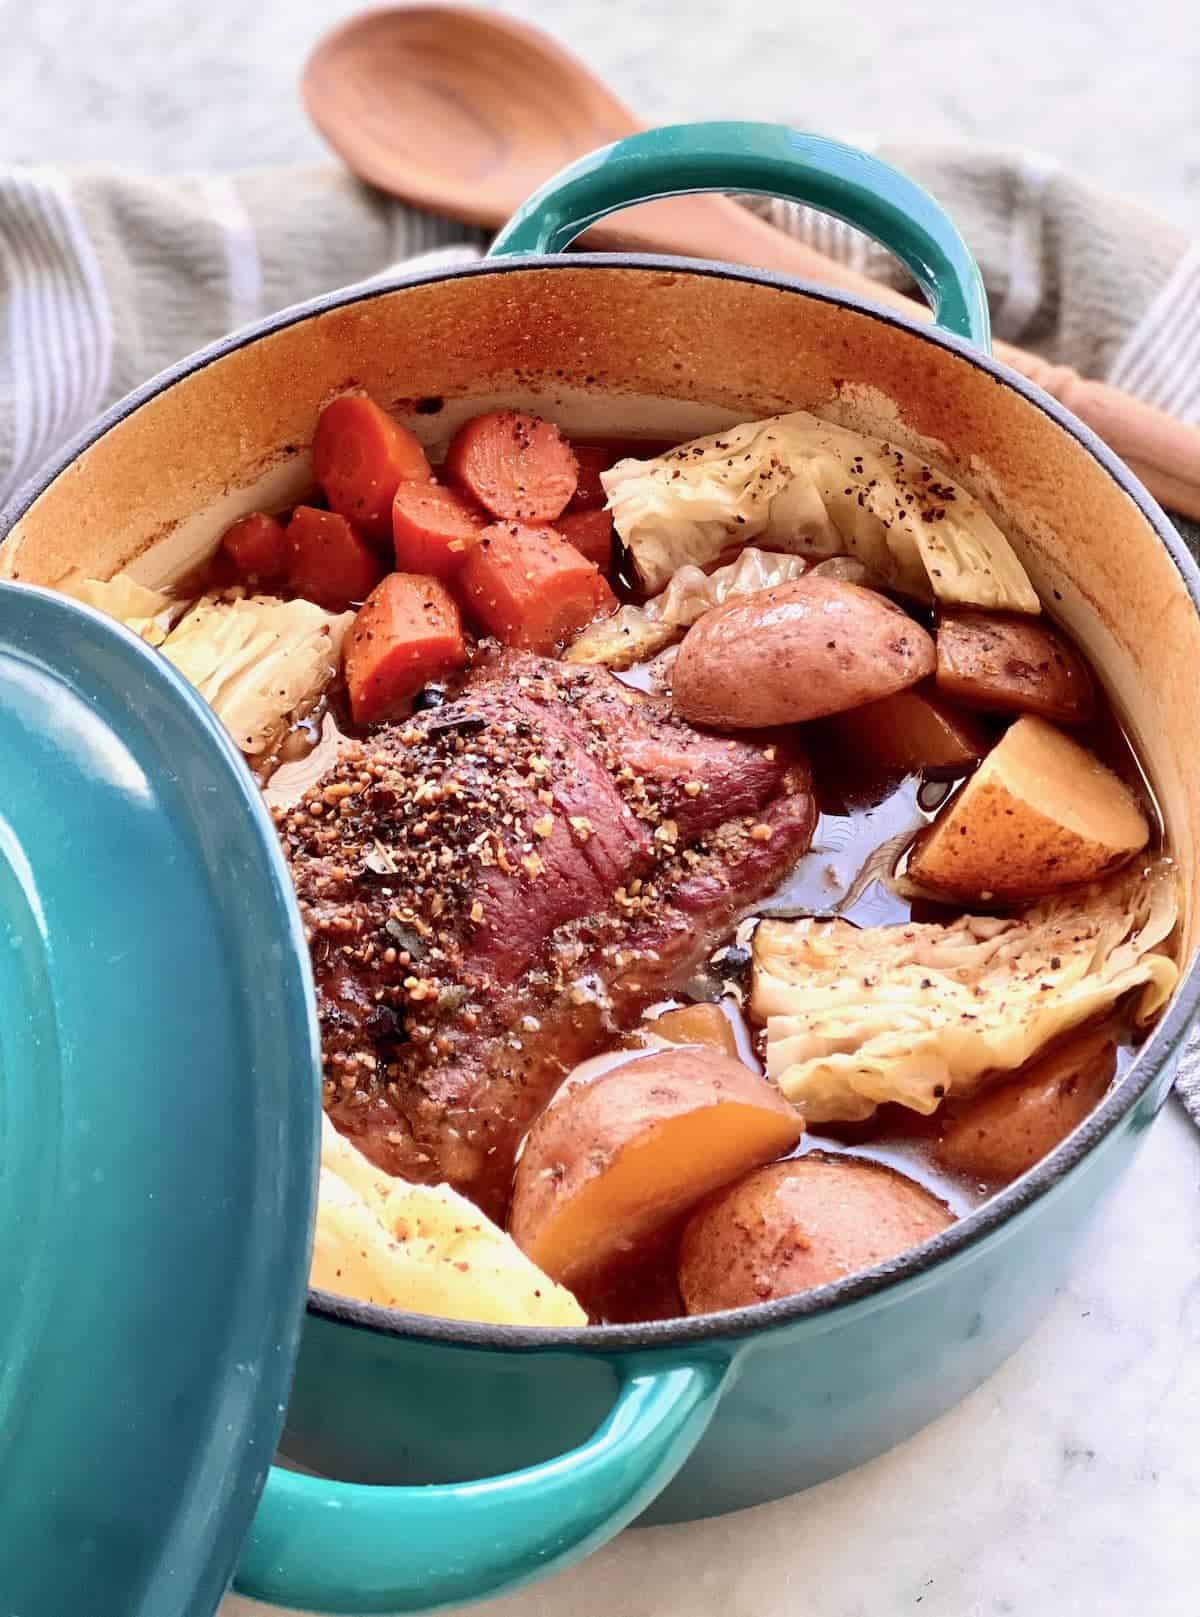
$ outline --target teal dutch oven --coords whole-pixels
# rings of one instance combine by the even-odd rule
[[[530,199],[479,265],[397,277],[296,308],[189,359],[125,400],[14,504],[0,558],[0,891],[8,948],[0,948],[0,1296],[0,1608],[27,1617],[208,1617],[227,1582],[261,1600],[310,1612],[395,1613],[431,1610],[507,1591],[568,1565],[634,1521],[676,1522],[739,1509],[831,1478],[901,1441],[963,1397],[1023,1341],[1061,1284],[1082,1233],[1164,1101],[1200,992],[1194,964],[1139,1055],[1086,1124],[1029,1174],[939,1237],[887,1264],[806,1294],[726,1314],[635,1326],[537,1330],[454,1323],[304,1290],[314,1206],[320,1090],[311,987],[295,904],[252,778],[196,697],[140,642],[52,592],[72,569],[168,584],[204,558],[234,514],[302,493],[317,408],[335,389],[362,385],[431,442],[497,400],[542,410],[572,431],[677,438],[787,408],[803,408],[927,453],[986,502],[1012,537],[1043,600],[1089,650],[1149,769],[1187,899],[1179,949],[1191,962],[1200,882],[1200,680],[1200,577],[1171,525],[1125,468],[1062,407],[989,357],[985,294],[964,243],[930,196],[878,160],[830,141],[761,124],[704,124],[636,135],[575,164]],[[711,188],[786,197],[829,212],[876,237],[904,262],[934,309],[931,324],[796,281],[717,264],[641,256],[563,254],[580,230],[626,204]],[[267,1465],[276,1444],[300,1470]]]

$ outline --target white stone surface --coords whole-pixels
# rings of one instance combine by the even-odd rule
[[[1195,1556],[1200,1505],[1200,1140],[1177,1102],[1172,1101],[1102,1216],[1068,1286],[1041,1328],[995,1377],[957,1409],[882,1459],[805,1494],[713,1521],[628,1532],[575,1569],[485,1607],[490,1617],[891,1617],[1197,1617],[1200,1606]],[[231,1595],[220,1617],[262,1617],[267,1608]]]
[[[1174,1102],[1105,1215],[1070,1286],[1035,1339],[967,1403],[888,1457],[805,1495],[710,1523],[630,1532],[572,1572],[488,1608],[497,1617],[1003,1617],[1195,1617],[1200,1605],[1195,1558],[1200,1497],[1200,1141]],[[1071,0],[929,6],[921,0],[764,0],[733,7],[725,0],[520,0],[501,8],[543,24],[598,67],[644,118],[774,117],[854,138],[974,140],[1036,149],[1200,231],[1200,38],[1194,0]],[[294,88],[301,63],[320,32],[358,7],[342,0],[126,0],[120,7],[88,0],[0,0],[0,161],[113,161],[152,171],[307,161],[324,150],[306,123]],[[230,1596],[222,1617],[244,1617],[264,1609]]]

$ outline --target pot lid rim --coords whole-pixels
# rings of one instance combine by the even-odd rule
[[[278,1442],[302,1327],[319,1169],[320,1067],[314,993],[298,907],[270,817],[246,765],[208,705],[163,657],[101,613],[49,590],[0,581],[0,745],[9,761],[0,790],[0,1174],[0,1268],[18,1301],[0,1332],[0,1515],[0,1585],[20,1609],[65,1609],[100,1586],[131,1617],[172,1609],[184,1617],[211,1617],[229,1581]]]

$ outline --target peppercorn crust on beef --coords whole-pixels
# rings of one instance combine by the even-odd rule
[[[483,659],[459,699],[347,745],[333,768],[278,823],[310,938],[322,1030],[326,1110],[380,1168],[418,1183],[448,1182],[496,1217],[505,1210],[518,1142],[564,1073],[691,974],[742,912],[771,890],[810,842],[816,816],[806,762],[786,743],[768,736],[730,740],[694,730],[671,714],[669,702],[629,689],[601,668],[578,668],[518,653]]]

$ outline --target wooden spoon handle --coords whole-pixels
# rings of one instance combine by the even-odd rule
[[[605,250],[622,249],[715,259],[793,275],[889,304],[910,313],[926,310],[907,296],[831,259],[817,249],[779,229],[724,196],[701,194],[642,204],[605,219],[586,233],[582,244]]]
[[[1200,520],[1200,430],[1109,384],[1082,377],[1069,367],[1055,365],[1024,350],[999,342],[994,345],[996,356],[1034,382],[1087,424],[1127,465],[1164,507],[1193,521]]]
[[[592,245],[713,258],[786,273],[897,308],[910,316],[931,319],[928,307],[850,267],[841,264],[721,196],[697,195],[641,205],[595,227],[584,239]],[[1087,378],[1013,345],[996,342],[995,356],[1041,387],[1087,424],[1130,468],[1162,505],[1183,516],[1200,522],[1200,429],[1186,424],[1114,386]]]

